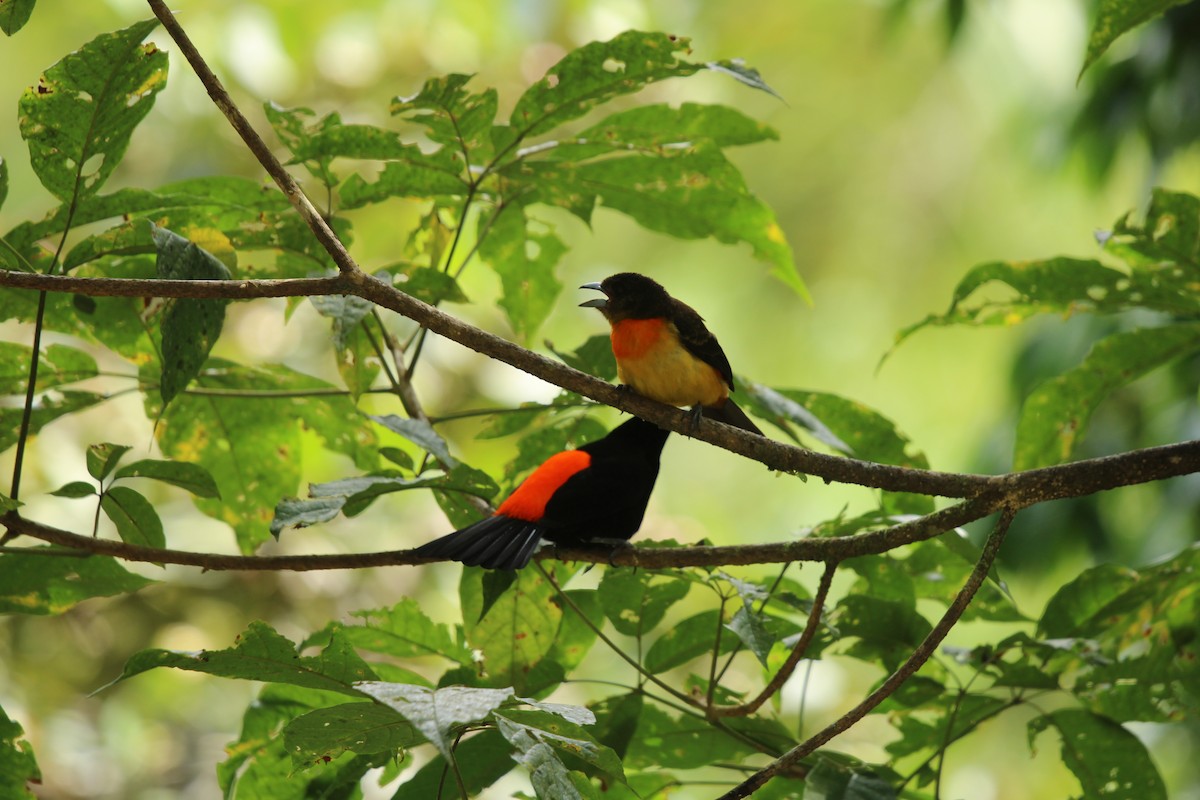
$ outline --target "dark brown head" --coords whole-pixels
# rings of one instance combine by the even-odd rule
[[[669,316],[671,311],[671,297],[663,287],[655,281],[638,273],[627,272],[613,275],[600,282],[584,284],[580,288],[602,291],[607,297],[593,299],[579,304],[583,307],[597,308],[611,323],[627,319],[646,319]]]

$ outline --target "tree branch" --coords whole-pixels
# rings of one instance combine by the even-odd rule
[[[874,691],[850,711],[818,733],[788,752],[724,795],[718,800],[741,800],[750,796],[773,777],[791,768],[822,745],[851,727],[893,693],[927,661],[950,630],[957,622],[987,575],[1006,535],[1016,511],[1006,507],[994,527],[973,570],[943,616],[907,660]]]

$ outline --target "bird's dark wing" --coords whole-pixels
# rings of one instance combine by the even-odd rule
[[[731,390],[735,387],[731,365],[716,338],[707,328],[701,316],[692,308],[679,300],[671,298],[671,320],[678,330],[681,343],[694,356],[717,370]]]
[[[414,550],[417,555],[434,558],[444,558],[458,561],[468,566],[480,566],[491,569],[519,569],[528,563],[541,538],[542,529],[539,524],[500,515],[496,515],[422,545]]]

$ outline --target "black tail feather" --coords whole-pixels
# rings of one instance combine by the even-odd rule
[[[726,399],[722,406],[703,406],[703,415],[708,418],[734,426],[762,436],[763,432],[749,418],[732,399]]]
[[[458,561],[469,566],[480,566],[490,569],[520,569],[527,564],[541,539],[539,526],[534,523],[501,515],[496,515],[441,537],[414,549],[417,555],[433,558],[443,558]]]

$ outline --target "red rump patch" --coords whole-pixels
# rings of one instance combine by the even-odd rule
[[[649,319],[627,319],[613,324],[611,332],[611,342],[615,357],[619,359],[636,359],[642,356],[658,342],[664,331],[667,320],[660,318]]]
[[[554,494],[569,478],[590,466],[591,458],[587,452],[580,450],[571,450],[558,453],[548,459],[531,474],[497,509],[496,514],[531,522],[538,522],[544,516],[546,504]]]

